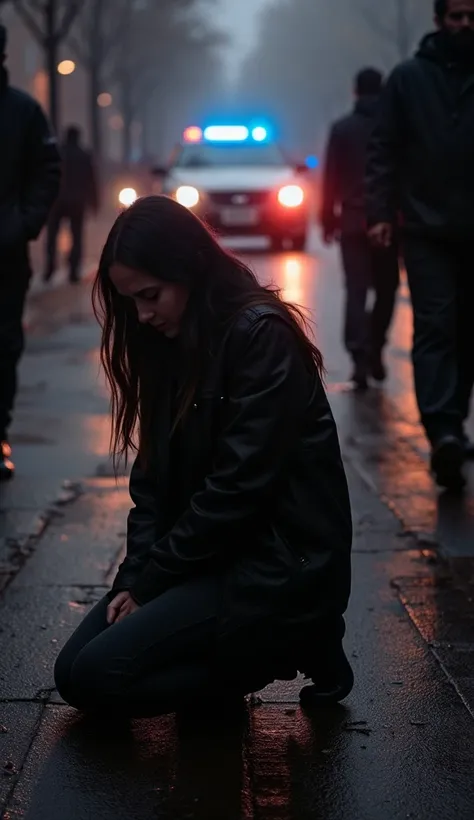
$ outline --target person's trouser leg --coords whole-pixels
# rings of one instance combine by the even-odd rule
[[[474,243],[472,241],[462,249],[459,259],[458,282],[458,310],[457,333],[457,347],[459,372],[458,385],[458,400],[462,421],[466,422],[470,414],[471,398],[474,385],[474,318],[473,314],[474,306]]]
[[[429,439],[433,445],[443,437],[452,435],[458,437],[462,436],[462,421],[458,393],[457,317],[458,310],[457,291],[457,259],[456,246],[417,237],[408,237],[405,242],[405,259],[414,315],[414,334],[413,361],[417,399],[422,421]]]
[[[82,261],[83,247],[84,215],[84,211],[82,207],[74,207],[70,209],[69,216],[70,227],[72,244],[69,259],[69,277],[71,281],[78,281],[80,274],[80,269]]]
[[[142,607],[119,623],[108,626],[106,622],[106,610],[109,598],[102,599],[87,616],[60,653],[55,666],[55,679],[58,690],[66,701],[77,708],[88,710],[100,709],[117,711],[130,717],[150,716],[176,710],[192,703],[210,692],[213,681],[213,663],[217,634],[217,584],[214,578],[193,581],[175,588]]]
[[[346,283],[345,334],[345,346],[355,363],[367,363],[370,340],[370,327],[367,309],[367,296],[372,283],[372,267],[370,251],[366,238],[362,235],[343,235],[341,241],[341,250]]]
[[[24,335],[22,321],[25,302],[30,276],[30,271],[27,248],[24,247],[14,251],[3,252],[0,256],[0,441],[5,438],[12,418],[12,414],[17,388],[17,369],[24,347]]]
[[[48,281],[53,275],[56,269],[57,263],[57,242],[63,218],[63,211],[57,204],[51,212],[49,218],[47,226],[46,249],[46,264],[44,276],[45,281]]]
[[[371,318],[371,353],[377,356],[385,348],[388,333],[393,317],[396,299],[400,278],[398,252],[397,247],[386,250],[371,249],[372,260],[373,280],[375,292],[375,300]]]

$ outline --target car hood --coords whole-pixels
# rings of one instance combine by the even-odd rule
[[[254,191],[271,189],[287,183],[301,182],[291,167],[243,167],[230,167],[193,169],[177,168],[172,170],[167,178],[166,185],[170,190],[178,185],[191,185],[202,191],[230,191],[234,192],[243,191]]]

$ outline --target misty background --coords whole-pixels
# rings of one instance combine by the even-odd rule
[[[59,131],[72,121],[84,127],[87,141],[101,160],[128,163],[165,160],[186,125],[224,116],[265,118],[271,124],[277,137],[298,159],[323,149],[329,122],[350,108],[353,74],[371,64],[387,72],[400,60],[410,56],[422,34],[433,28],[433,0],[231,0],[56,0],[58,20],[54,55],[48,54],[44,44],[45,8],[49,5],[31,0],[0,0],[0,14],[10,31],[8,61],[12,82],[32,92],[49,111],[53,105],[53,119]],[[75,70],[68,76],[58,75],[55,66],[63,60],[73,61]],[[51,84],[55,85],[53,104],[51,100]]]

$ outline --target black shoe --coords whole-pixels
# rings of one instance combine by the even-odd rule
[[[371,360],[371,375],[374,380],[381,383],[385,381],[387,377],[387,370],[384,362],[382,356],[382,351],[378,351],[373,354]]]
[[[363,363],[356,362],[354,370],[351,379],[354,385],[356,390],[362,392],[368,390],[368,374],[367,369]]]
[[[465,450],[461,439],[453,435],[447,435],[439,440],[433,447],[431,462],[431,467],[438,485],[449,490],[456,491],[462,490],[466,484],[466,480],[462,472],[462,469],[465,458]]]
[[[303,708],[323,707],[338,703],[348,697],[354,687],[354,673],[345,653],[341,646],[336,658],[330,662],[330,666],[321,658],[319,662],[322,666],[318,672],[307,672],[305,669],[301,670],[306,677],[312,679],[312,685],[303,688],[300,693],[300,700]]]
[[[0,443],[0,482],[7,481],[13,478],[15,469],[13,464],[10,459],[11,453],[11,449],[7,442],[4,441]]]
[[[69,276],[69,282],[72,284],[76,284],[80,283],[81,279],[79,274],[76,272],[71,272]]]

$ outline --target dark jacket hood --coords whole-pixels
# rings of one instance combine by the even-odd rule
[[[368,95],[359,98],[355,105],[355,111],[356,113],[369,118],[373,118],[375,116],[379,103],[380,99],[379,95]]]
[[[457,53],[456,55],[450,46],[450,35],[442,31],[437,31],[426,35],[421,41],[416,57],[436,63],[444,67],[458,63],[464,67],[474,70],[474,53],[469,55],[462,61]]]
[[[448,61],[448,57],[445,40],[441,32],[431,32],[423,37],[420,43],[416,56],[420,58],[444,64]]]

